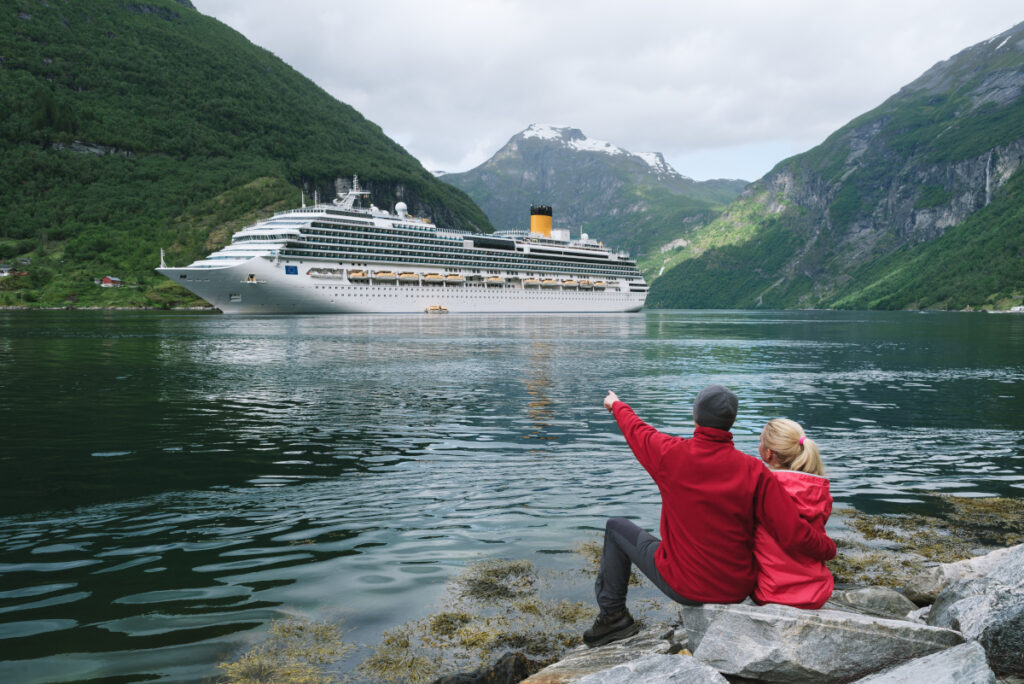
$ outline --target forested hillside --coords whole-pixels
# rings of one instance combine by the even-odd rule
[[[154,0],[138,3],[105,0],[12,0],[0,10],[0,260],[29,275],[0,278],[0,305],[34,304],[52,306],[102,304],[163,306],[191,301],[191,295],[152,272],[165,246],[169,263],[184,264],[226,242],[232,229],[269,212],[299,204],[301,191],[333,198],[335,179],[357,175],[381,208],[403,200],[414,214],[431,217],[438,225],[489,231],[490,221],[464,193],[437,180],[377,126],[269,53],[226,26],[197,12],[188,1]],[[109,274],[140,287],[101,291],[92,280]]]
[[[676,265],[653,284],[647,305],[657,307],[1006,308],[1024,303],[1024,182],[1020,169],[1024,154],[1024,28],[1022,24],[939,63],[875,109],[853,120],[811,151],[786,160],[753,185],[713,223],[701,229],[672,256]]]

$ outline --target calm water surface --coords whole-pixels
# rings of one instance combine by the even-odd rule
[[[194,681],[216,676],[216,664],[259,638],[269,619],[290,615],[345,621],[352,641],[373,642],[382,631],[437,608],[447,580],[471,562],[489,558],[528,558],[547,568],[566,562],[564,551],[602,527],[606,516],[627,514],[652,531],[657,528],[658,492],[631,455],[600,401],[612,388],[644,418],[667,431],[690,435],[692,397],[709,382],[727,384],[740,395],[740,414],[734,433],[739,447],[753,454],[762,423],[779,415],[799,420],[822,447],[838,505],[871,511],[926,511],[929,492],[1024,497],[1024,315],[823,312],[647,312],[636,315],[540,316],[391,316],[241,317],[158,313],[0,312],[0,682],[43,682],[96,679]],[[589,600],[585,580],[573,598]]]

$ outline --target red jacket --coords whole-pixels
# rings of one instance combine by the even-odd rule
[[[776,603],[811,609],[820,608],[831,596],[834,586],[833,577],[823,562],[798,554],[787,554],[763,526],[758,525],[755,534],[754,552],[759,568],[753,598],[759,603]],[[798,471],[776,470],[771,473],[793,499],[802,517],[816,529],[823,532],[832,509],[832,499],[829,489],[829,480],[823,477]]]
[[[663,434],[639,419],[628,405],[616,401],[611,409],[633,453],[658,486],[662,497],[661,540],[654,560],[663,579],[681,596],[700,602],[730,603],[744,600],[755,589],[756,565],[753,554],[755,522],[762,524],[786,550],[824,561],[836,554],[835,542],[800,517],[795,504],[762,461],[734,449],[730,431],[698,426],[690,440]]]

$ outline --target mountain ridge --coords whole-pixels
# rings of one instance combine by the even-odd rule
[[[676,171],[659,152],[634,153],[611,143],[589,137],[576,127],[534,123],[511,137],[491,158],[468,172],[444,174],[441,179],[466,191],[489,216],[493,224],[500,228],[522,226],[528,221],[528,207],[532,204],[548,204],[554,208],[556,225],[603,240],[611,246],[633,252],[634,256],[653,252],[673,239],[678,231],[709,222],[747,183],[742,180],[695,181]]]
[[[664,276],[652,285],[649,305],[665,307],[816,307],[889,308],[999,306],[1024,297],[1024,239],[1012,223],[1020,208],[1018,192],[1010,187],[1024,156],[1024,24],[1020,24],[932,66],[877,107],[853,119],[812,150],[779,162],[767,175],[751,184],[716,220],[692,234],[687,246],[676,251]],[[990,255],[966,250],[958,282],[968,298],[944,286],[949,279],[930,264],[947,263],[942,251],[955,248],[945,236],[989,206],[1011,204],[980,215],[969,224],[976,230],[987,232],[1009,252]],[[882,262],[901,272],[896,255],[918,264],[919,273],[896,278],[879,270]],[[974,283],[989,280],[986,270],[1004,274],[983,297]],[[878,287],[882,281],[904,293],[896,298]],[[993,259],[1006,261],[993,269],[989,264]],[[919,274],[930,273],[927,286]]]

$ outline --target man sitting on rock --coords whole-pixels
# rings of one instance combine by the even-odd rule
[[[801,518],[795,504],[762,461],[735,449],[730,431],[736,417],[738,402],[736,395],[718,384],[702,389],[694,404],[693,413],[696,429],[689,440],[664,434],[644,422],[611,391],[604,400],[604,407],[613,413],[634,455],[656,483],[662,496],[660,540],[622,517],[607,520],[601,564],[594,590],[601,613],[583,637],[587,646],[596,646],[635,634],[639,628],[625,605],[631,564],[635,564],[666,596],[681,604],[734,603],[744,600],[754,590],[756,569],[753,553],[755,522],[760,522],[787,552],[825,561],[836,556],[836,544]]]

